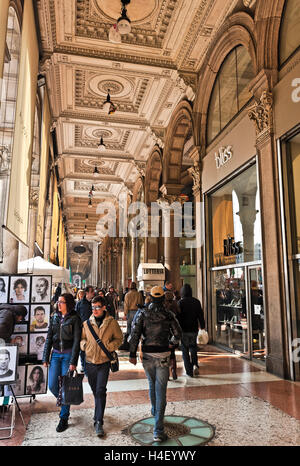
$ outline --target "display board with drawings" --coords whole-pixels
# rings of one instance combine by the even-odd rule
[[[16,382],[13,386],[16,396],[33,395],[47,393],[47,387],[48,369],[42,366],[42,357],[50,320],[50,305],[52,285],[52,277],[49,275],[36,275],[17,274],[13,275],[4,275],[0,276],[0,304],[2,308],[6,304],[15,305],[20,304],[25,306],[27,310],[27,315],[23,320],[15,325],[14,330],[10,343],[18,346],[19,360]],[[6,395],[10,394],[9,386],[5,386]]]

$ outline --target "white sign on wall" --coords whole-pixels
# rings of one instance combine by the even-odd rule
[[[232,146],[228,146],[219,148],[218,153],[215,153],[215,157],[216,165],[217,169],[219,169],[228,163],[230,159],[231,159],[233,155]]]

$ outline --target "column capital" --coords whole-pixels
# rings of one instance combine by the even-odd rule
[[[273,97],[271,91],[264,90],[261,95],[260,99],[249,109],[248,114],[249,118],[254,122],[256,133],[256,142],[257,146],[261,146],[265,144],[270,138],[273,132]]]
[[[30,191],[30,208],[36,208],[38,207],[39,197],[39,189],[38,187],[36,188],[31,188]]]
[[[192,176],[193,180],[193,192],[194,196],[198,195],[199,193],[201,196],[202,188],[202,181],[201,177],[202,171],[202,162],[196,161],[195,160],[193,167],[189,168],[188,171],[191,176]]]

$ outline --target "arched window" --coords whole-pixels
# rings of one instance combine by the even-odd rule
[[[11,6],[9,9],[6,40],[6,53],[3,74],[3,79],[1,97],[1,111],[0,115],[1,123],[1,139],[0,143],[2,147],[5,147],[9,154],[11,153],[13,144],[13,139],[15,116],[17,95],[19,71],[21,34],[19,21],[15,9]]]
[[[279,47],[280,47],[279,53],[280,65],[283,65],[286,60],[299,48],[300,44],[300,15],[299,0],[289,0],[285,2],[285,7],[281,23]]]
[[[251,95],[248,89],[248,84],[254,77],[254,73],[251,58],[245,47],[238,46],[230,52],[225,59],[220,69],[214,85],[211,97],[208,114],[207,133],[207,140],[209,144],[244,106],[250,100]]]

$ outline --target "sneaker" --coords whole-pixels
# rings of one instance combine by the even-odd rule
[[[199,374],[199,367],[195,365],[194,364],[193,371],[193,375],[198,376]]]
[[[99,438],[104,437],[105,434],[103,428],[102,424],[98,421],[99,422],[95,422],[94,425],[96,434]]]
[[[162,434],[154,435],[153,437],[153,441],[156,442],[163,442],[167,440],[168,438],[166,434],[164,433]]]
[[[65,431],[68,427],[68,419],[62,418],[61,417],[58,426],[57,424],[56,430],[57,432],[61,432]]]

